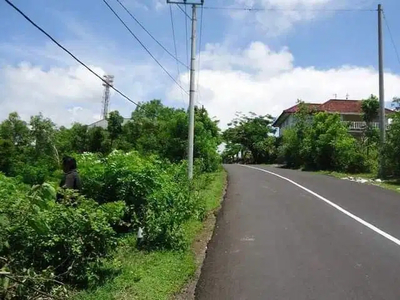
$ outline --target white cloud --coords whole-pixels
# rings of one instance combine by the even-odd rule
[[[50,118],[58,125],[69,125],[74,122],[89,124],[99,120],[102,105],[103,89],[102,82],[82,66],[60,67],[52,67],[48,69],[27,63],[22,63],[17,66],[6,66],[0,69],[0,88],[3,92],[0,101],[0,120],[5,119],[10,112],[17,111],[23,119],[29,120],[30,116],[41,113]],[[154,82],[154,70],[151,66],[141,65],[129,66],[115,66],[113,74],[116,76],[114,85],[136,102],[147,101],[153,91],[164,89],[164,83]],[[135,108],[135,106],[111,90],[111,98],[110,111],[116,109],[120,111],[122,115],[128,117]],[[102,76],[105,72],[100,67],[90,66],[95,72]],[[134,74],[130,70],[135,70]]]
[[[4,119],[11,111],[17,111],[26,121],[32,115],[42,112],[46,117],[50,117],[53,121],[60,125],[68,125],[73,122],[78,122],[89,123],[95,121],[99,116],[100,108],[95,110],[99,105],[102,95],[102,87],[98,79],[93,76],[82,67],[57,68],[57,67],[47,70],[25,63],[21,63],[18,67],[7,66],[1,70],[2,88],[4,95],[0,100],[0,104],[3,108],[0,112],[0,119]],[[100,74],[104,74],[104,71],[95,67],[91,67]]]
[[[370,4],[371,0],[234,0],[234,6],[266,9],[254,12],[242,11],[233,11],[230,16],[235,20],[239,20],[245,22],[248,26],[242,28],[242,31],[256,28],[263,31],[270,36],[277,36],[287,32],[295,25],[300,22],[308,21],[334,13],[329,10],[341,9],[350,7],[352,8],[361,7]]]
[[[218,45],[208,45],[202,55],[202,59],[205,63],[200,73],[200,100],[209,111],[211,115],[221,120],[220,126],[226,129],[226,124],[232,119],[237,111],[246,113],[251,111],[261,114],[271,114],[276,117],[285,109],[295,104],[299,98],[305,101],[321,103],[333,98],[335,93],[340,98],[345,99],[348,92],[350,99],[360,99],[368,97],[372,93],[378,95],[378,72],[372,68],[352,66],[343,66],[333,69],[318,69],[314,67],[301,68],[292,65],[293,57],[287,48],[277,52],[271,50],[261,42],[256,42],[249,45],[247,49],[235,51],[229,51]],[[387,71],[385,80],[386,84],[386,100],[390,101],[395,95],[400,95],[400,76]],[[178,92],[174,87],[170,93],[176,96]]]
[[[286,70],[290,70],[293,66],[293,56],[286,47],[277,52],[272,51],[269,47],[261,42],[252,42],[248,48],[235,50],[229,49],[223,45],[217,44],[207,44],[205,50],[201,55],[201,59],[202,67],[206,69],[221,70],[244,70],[252,73],[256,71],[258,76],[265,77],[276,75]]]
[[[2,92],[0,99],[0,121],[7,117],[10,112],[17,111],[25,120],[29,120],[30,116],[41,112],[59,125],[69,125],[73,122],[92,123],[100,118],[103,89],[101,81],[52,43],[44,40],[42,46],[35,46],[22,43],[19,39],[14,43],[0,43],[0,56],[5,59],[0,60],[0,88]],[[97,36],[89,26],[84,26],[72,18],[68,25],[68,32],[72,32],[72,37],[67,37],[61,42],[79,58],[101,76],[107,73],[115,76],[115,86],[135,102],[147,101],[155,97],[161,98],[165,89],[169,84],[164,73],[160,71],[159,67],[139,49],[139,53],[133,50],[128,51],[115,41],[109,41],[101,35]],[[118,109],[122,115],[128,117],[136,106],[111,90],[111,101],[110,110]],[[80,28],[85,28],[85,33],[79,34]],[[13,65],[13,61],[23,62]]]

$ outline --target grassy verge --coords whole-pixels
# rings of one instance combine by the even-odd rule
[[[135,248],[135,238],[128,238],[123,243],[118,250],[114,260],[109,262],[112,265],[120,266],[121,273],[117,276],[102,286],[93,291],[87,291],[81,292],[75,295],[74,299],[79,300],[101,300],[116,299],[120,300],[143,299],[155,300],[162,299],[169,299],[180,290],[195,272],[197,267],[194,253],[191,248],[181,252],[171,251],[139,252]],[[198,181],[197,185],[204,187],[199,192],[201,199],[206,202],[207,211],[211,211],[217,208],[219,205],[225,184],[226,179],[226,175],[225,171],[221,171],[214,174],[202,177]],[[200,221],[192,220],[185,225],[185,238],[191,243],[202,230],[203,225]]]
[[[398,179],[391,179],[380,182],[375,181],[377,178],[376,174],[369,173],[355,174],[350,174],[337,172],[327,171],[320,171],[316,173],[332,176],[341,179],[347,177],[360,178],[368,180],[375,180],[373,181],[368,181],[367,184],[371,184],[375,185],[398,192],[400,192],[400,180]]]

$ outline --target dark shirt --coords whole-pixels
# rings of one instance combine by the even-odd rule
[[[81,190],[81,182],[80,177],[77,171],[78,170],[72,170],[69,172],[64,174],[60,184],[60,187],[67,189],[71,189],[79,191]]]

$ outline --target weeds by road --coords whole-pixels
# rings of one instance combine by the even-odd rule
[[[116,299],[120,300],[137,299],[149,300],[162,299],[170,299],[174,294],[178,293],[194,274],[197,268],[196,257],[194,253],[194,249],[189,249],[182,251],[167,251],[143,252],[136,250],[135,244],[136,238],[132,237],[124,240],[113,260],[108,262],[112,266],[120,266],[120,274],[102,286],[93,291],[87,291],[81,292],[75,295],[74,299],[79,300],[101,300]],[[212,211],[218,207],[221,199],[226,179],[226,174],[224,170],[213,174],[203,175],[196,183],[196,190],[198,191],[201,201],[205,201],[208,213]],[[186,240],[193,242],[203,229],[203,225],[200,221],[192,220],[185,224],[184,232]]]
[[[400,181],[399,179],[395,179],[379,180],[375,174],[370,173],[352,174],[336,172],[328,171],[318,171],[317,173],[331,176],[342,179],[352,180],[367,184],[371,184],[379,186],[383,188],[392,190],[398,192],[400,192]]]

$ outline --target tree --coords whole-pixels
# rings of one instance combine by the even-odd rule
[[[30,122],[31,129],[30,131],[35,150],[36,157],[39,157],[43,155],[47,155],[56,159],[59,161],[58,157],[58,153],[55,147],[55,139],[56,127],[54,123],[50,119],[46,118],[45,119],[41,113],[36,116],[32,116]]]
[[[30,132],[26,122],[21,120],[19,116],[16,112],[12,112],[14,113],[10,113],[8,118],[0,124],[0,137],[11,142],[18,150],[22,150],[22,148],[30,144],[31,140],[29,136]]]
[[[232,163],[237,162],[238,156],[242,149],[242,145],[238,144],[233,144],[235,143],[228,142],[225,146],[225,148],[221,155],[224,163]]]
[[[387,132],[386,142],[384,148],[383,152],[385,156],[385,171],[386,175],[400,176],[400,154],[399,156],[400,150],[400,113],[398,110],[393,116],[392,122]]]
[[[314,115],[313,122],[307,132],[302,144],[302,156],[304,160],[303,164],[307,169],[345,171],[350,172],[363,171],[365,158],[359,155],[356,139],[348,133],[348,128],[341,122],[340,115],[336,114],[330,114],[321,112]]]
[[[13,160],[14,156],[15,148],[11,141],[9,140],[4,139],[0,138],[0,171],[9,176],[13,175]]]
[[[377,97],[373,95],[371,95],[368,99],[362,100],[362,105],[361,105],[363,113],[363,120],[369,125],[378,118],[379,110],[379,101]]]
[[[377,144],[379,140],[379,133],[377,127],[373,126],[373,122],[375,122],[378,117],[379,113],[379,101],[377,96],[371,95],[369,98],[362,101],[361,108],[363,112],[363,120],[366,125],[363,131],[362,139],[361,140],[364,147],[366,151],[367,157],[369,157],[371,148],[377,149]]]
[[[88,150],[89,152],[106,154],[107,153],[111,150],[109,143],[108,136],[108,132],[104,129],[100,127],[93,127],[88,130],[88,139],[87,137],[88,143]]]
[[[31,144],[31,140],[30,131],[28,127],[26,122],[22,121],[19,116],[15,111],[14,113],[10,113],[8,118],[0,124],[0,171],[10,176],[15,175],[15,171],[16,165],[26,160],[27,154],[32,147]]]
[[[314,112],[305,104],[301,102],[298,110],[295,116],[296,122],[294,127],[286,130],[283,134],[282,142],[279,151],[282,159],[288,167],[298,168],[303,167],[307,169],[320,170],[332,170],[350,172],[362,172],[367,170],[368,166],[365,158],[360,150],[356,139],[349,134],[347,126],[342,123],[339,114],[330,114],[323,112]]]
[[[395,111],[400,111],[400,97],[394,97],[392,100],[392,107],[393,107]]]
[[[280,162],[284,163],[287,167],[292,168],[299,168],[304,165],[304,150],[302,149],[304,140],[307,135],[312,123],[312,114],[316,112],[308,105],[301,100],[299,98],[297,101],[298,106],[298,110],[294,115],[295,125],[291,128],[285,130],[283,134],[282,140],[278,150],[278,157]]]
[[[176,109],[164,106],[160,100],[153,100],[146,103],[141,103],[132,114],[131,120],[123,126],[123,134],[125,142],[132,145],[135,149],[144,154],[155,154],[172,162],[179,162],[187,158],[188,123],[189,124],[187,111],[180,109]],[[218,126],[218,121],[211,120],[205,109],[195,107],[195,134],[194,157],[201,166],[203,171],[213,171],[220,166],[220,159],[217,153],[217,148],[220,142],[220,134]]]
[[[273,118],[269,115],[258,115],[251,112],[248,116],[238,112],[235,119],[227,126],[231,126],[223,133],[223,138],[226,143],[239,144],[243,146],[243,150],[248,150],[251,154],[253,163],[265,163],[273,161],[275,152],[274,144],[275,140],[274,136],[275,130],[272,126]]]
[[[109,134],[111,146],[112,147],[115,140],[121,135],[123,131],[122,126],[124,119],[119,113],[118,111],[114,111],[112,112],[111,112],[108,118],[108,123],[107,130]]]

